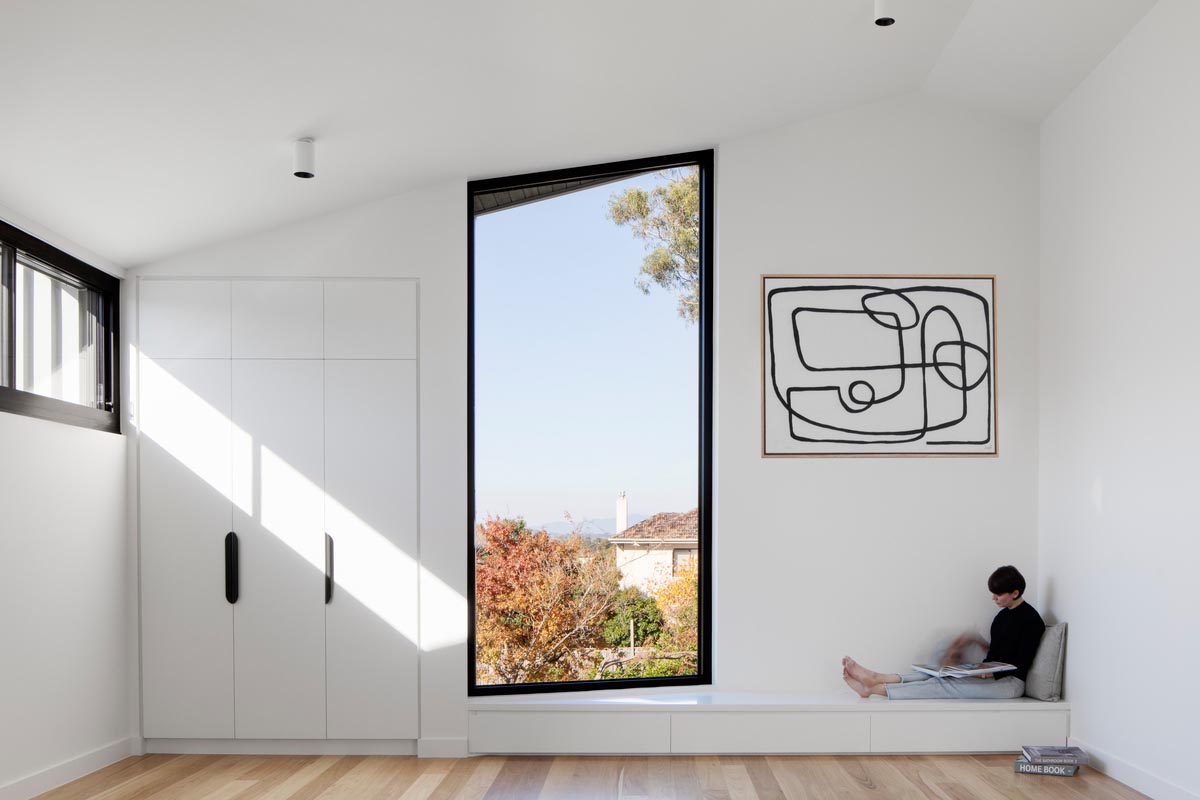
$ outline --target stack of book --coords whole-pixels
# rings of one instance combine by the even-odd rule
[[[1023,746],[1022,757],[1017,759],[1014,764],[1014,771],[1018,773],[1062,776],[1066,777],[1076,775],[1080,767],[1087,764],[1089,759],[1086,753],[1077,747],[1033,746]]]

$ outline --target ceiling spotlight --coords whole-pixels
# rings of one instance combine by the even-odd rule
[[[894,5],[893,0],[875,0],[874,4],[875,8],[874,21],[876,26],[885,27],[895,24],[895,18],[892,13],[892,9]]]
[[[295,177],[308,179],[315,177],[315,147],[313,138],[301,138],[294,143],[293,161],[294,165],[293,173]]]

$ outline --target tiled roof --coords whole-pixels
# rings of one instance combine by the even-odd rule
[[[632,542],[679,541],[698,541],[698,508],[687,512],[665,512],[654,515],[643,521],[632,526],[610,538],[614,542],[634,541]]]

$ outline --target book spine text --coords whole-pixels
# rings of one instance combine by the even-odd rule
[[[1079,769],[1079,765],[1055,764],[1033,764],[1021,759],[1014,762],[1014,771],[1018,773],[1027,774],[1049,775],[1069,777],[1075,775]]]

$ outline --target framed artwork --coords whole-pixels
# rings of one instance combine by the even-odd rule
[[[997,416],[995,306],[995,276],[856,276],[762,275],[762,453],[764,457],[830,456],[997,456]]]

